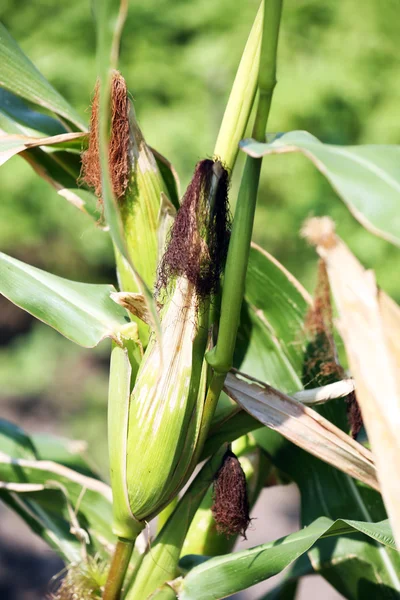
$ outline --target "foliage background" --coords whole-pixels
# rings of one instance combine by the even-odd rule
[[[325,142],[344,144],[373,143],[400,143],[400,57],[398,51],[398,0],[345,0],[285,0],[278,61],[278,81],[269,126],[271,132],[305,128]],[[132,0],[122,43],[120,68],[134,97],[137,115],[148,142],[172,160],[180,176],[183,190],[197,160],[211,154],[234,74],[257,7],[257,0],[147,0],[143,3]],[[31,429],[46,428],[88,441],[92,457],[106,474],[105,416],[108,351],[107,342],[94,352],[77,348],[0,297],[0,372],[1,414]],[[301,155],[271,156],[264,163],[254,239],[279,259],[308,289],[312,289],[315,264],[314,253],[297,234],[306,216],[329,214],[336,220],[339,233],[364,264],[375,269],[379,284],[400,301],[400,286],[395,267],[399,250],[369,234],[352,218],[321,175]],[[65,277],[92,282],[114,282],[112,249],[106,236],[36,176],[24,160],[15,157],[1,170],[0,247],[4,252]],[[88,108],[95,81],[95,37],[89,1],[58,2],[51,0],[37,2],[2,0],[1,19],[37,67],[77,110],[88,117]],[[237,187],[237,177],[232,186],[232,205]]]

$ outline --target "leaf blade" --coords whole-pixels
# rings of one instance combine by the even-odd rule
[[[118,333],[128,320],[124,310],[110,299],[110,293],[116,290],[112,286],[80,283],[67,280],[48,273],[0,253],[0,292],[15,304],[57,330],[63,335],[72,341],[85,347],[93,347],[106,337],[118,338]]]
[[[0,86],[5,88],[9,91],[30,101],[46,108],[65,118],[81,129],[86,129],[86,124],[76,112],[68,103],[51,85],[43,76],[23,52],[16,42],[1,22],[0,25]]]
[[[196,600],[200,597],[204,600],[213,600],[223,598],[249,587],[278,573],[311,548],[319,538],[359,531],[375,540],[385,543],[395,549],[395,544],[388,522],[384,521],[376,524],[349,520],[332,520],[322,517],[300,531],[275,541],[240,552],[203,561],[199,565],[194,567],[182,582],[177,582],[178,596],[180,600]]]
[[[398,209],[400,198],[400,171],[398,167],[400,160],[400,146],[379,145],[351,146],[344,147],[321,143],[316,137],[304,131],[293,131],[285,134],[275,136],[270,142],[260,143],[253,140],[242,140],[241,145],[242,150],[253,157],[292,152],[300,152],[310,159],[331,184],[355,217],[366,229],[400,247],[400,215]]]

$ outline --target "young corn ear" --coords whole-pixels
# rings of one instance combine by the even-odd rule
[[[120,486],[118,496],[113,499],[138,522],[150,520],[168,504],[187,480],[196,463],[199,452],[198,441],[203,416],[207,384],[207,367],[204,356],[211,340],[210,298],[217,288],[227,249],[229,222],[227,204],[228,175],[220,163],[206,160],[198,164],[170,233],[167,248],[158,270],[157,297],[160,305],[161,337],[152,336],[144,356],[126,411],[120,415],[121,427],[116,424],[110,430],[109,447],[118,446],[121,432],[126,432],[125,454],[121,457],[110,455],[112,473],[116,461],[116,471],[124,464],[124,473],[119,472],[120,482],[125,481],[125,490]]]
[[[154,155],[146,143],[136,120],[134,109],[123,77],[118,72],[114,72],[111,85],[111,102],[109,156],[110,177],[114,194],[117,199],[122,220],[127,248],[138,272],[148,287],[152,289],[155,283],[159,252],[158,243],[159,214],[168,192]],[[97,83],[93,99],[88,149],[82,154],[82,179],[93,188],[101,204],[101,172],[99,156],[98,129],[99,91]],[[115,248],[118,275],[120,288],[126,292],[138,292],[138,287],[131,270],[119,252]],[[147,328],[138,322],[142,341],[146,344],[148,336]]]

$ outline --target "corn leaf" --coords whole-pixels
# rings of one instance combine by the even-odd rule
[[[295,561],[283,575],[282,579],[278,585],[264,595],[258,600],[295,600],[298,586],[300,578],[309,575],[313,575],[313,569],[307,554],[303,554]]]
[[[276,153],[300,152],[310,159],[321,172],[326,177],[353,214],[365,228],[395,244],[400,246],[400,213],[398,209],[400,201],[400,146],[378,145],[350,146],[345,147],[321,143],[316,137],[304,131],[295,131],[275,136],[267,143],[260,143],[253,140],[244,140],[241,144],[242,150],[251,156],[258,157]]]
[[[311,303],[311,298],[298,281],[271,255],[256,245],[252,244],[246,278],[245,298],[243,304],[234,358],[234,366],[254,377],[260,379],[285,392],[292,392],[302,388],[301,375],[305,346],[304,320]],[[215,452],[219,445],[225,441],[231,441],[250,431],[262,427],[261,423],[242,410],[235,404],[226,404],[223,409],[220,401],[215,414],[203,452],[203,458]]]
[[[31,528],[48,542],[65,558],[72,561],[79,559],[83,546],[94,555],[97,551],[104,556],[108,555],[115,540],[111,530],[111,489],[101,481],[84,475],[53,461],[37,459],[37,452],[33,443],[24,432],[3,420],[0,424],[0,494],[2,499],[18,512]]]
[[[80,440],[73,440],[48,433],[39,433],[30,435],[30,439],[34,445],[37,454],[37,458],[41,460],[51,460],[83,474],[96,479],[101,479],[96,469],[91,465],[91,461],[86,457],[87,446],[87,442]]]
[[[24,53],[2,23],[0,23],[0,86],[17,95],[29,101],[46,108],[69,121],[81,129],[85,129],[85,122],[68,103],[51,85],[43,76]]]
[[[34,110],[21,98],[3,88],[0,88],[0,128],[4,129],[8,133],[21,133],[26,135],[39,134],[43,137],[56,135],[68,132],[59,120]]]
[[[388,521],[373,523],[343,519],[333,521],[327,518],[322,517],[300,531],[277,540],[246,550],[219,557],[212,558],[192,556],[184,557],[180,564],[184,570],[194,567],[183,580],[175,580],[174,586],[178,593],[179,600],[214,600],[223,598],[247,588],[280,572],[307,551],[321,538],[340,535],[351,534],[358,532],[384,545],[395,548],[395,544]]]
[[[66,561],[72,563],[82,560],[81,545],[79,541],[70,531],[70,526],[67,520],[58,518],[54,515],[47,514],[38,503],[31,499],[28,494],[24,495],[6,491],[0,488],[0,500],[6,504],[12,510],[19,515],[32,531],[34,533],[40,537]]]
[[[110,295],[116,289],[109,285],[88,284],[66,280],[31,266],[4,254],[0,252],[0,292],[15,304],[55,329],[72,341],[84,347],[94,347],[105,338],[109,337],[118,340],[121,331],[129,320],[124,309],[111,300]]]
[[[259,384],[252,384],[232,374],[227,375],[225,389],[229,395],[233,399],[248,412],[265,425],[276,430],[286,438],[315,456],[374,488],[379,490],[372,454],[364,447],[316,412],[273,388]]]
[[[2,134],[0,129],[0,166],[13,156],[34,147],[44,147],[49,146],[54,149],[72,149],[79,152],[81,147],[81,138],[86,134],[80,133],[65,133],[54,136],[39,138],[17,134]]]
[[[254,432],[254,436],[257,442],[268,454],[273,455],[274,464],[290,476],[298,485],[302,500],[301,505],[301,525],[306,526],[322,515],[335,519],[341,514],[345,514],[350,518],[357,520],[379,521],[387,518],[380,494],[309,454],[292,444],[288,444],[273,432],[265,429]],[[315,572],[323,576],[340,593],[350,600],[361,600],[366,597],[378,597],[387,593],[386,585],[398,591],[387,596],[395,598],[399,590],[398,573],[400,573],[400,557],[397,551],[366,540],[363,536],[355,534],[320,540],[309,553]],[[343,401],[333,401],[324,406],[324,415],[334,422],[346,424],[346,411]]]
[[[98,201],[94,194],[78,183],[80,168],[80,161],[79,156],[71,152],[61,150],[51,153],[47,152],[37,147],[24,151],[21,155],[30,165],[36,173],[51,185],[55,189],[58,194],[77,208],[89,216],[99,225],[103,220],[98,208]]]
[[[301,389],[301,371],[305,345],[304,322],[305,316],[310,305],[310,297],[298,281],[273,257],[253,243],[251,250],[246,279],[245,297],[234,359],[234,366],[255,377],[266,381],[271,385],[285,392]]]

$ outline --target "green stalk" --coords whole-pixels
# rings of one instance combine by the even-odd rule
[[[103,600],[120,600],[121,596],[121,592],[126,573],[134,546],[134,541],[129,540],[119,539],[117,543],[110,567],[103,597]]]
[[[212,367],[222,389],[221,381],[232,366],[233,356],[240,319],[240,313],[244,295],[245,283],[256,204],[261,165],[261,160],[248,157],[246,162],[240,187],[225,271],[218,337],[216,347],[208,353],[207,360]],[[264,141],[266,127],[270,109],[273,91],[276,84],[276,59],[278,38],[282,5],[282,0],[266,0],[264,10],[263,38],[261,50],[259,76],[259,97],[257,111],[253,131],[253,137],[259,141]],[[211,385],[212,395],[216,395],[216,386]]]

